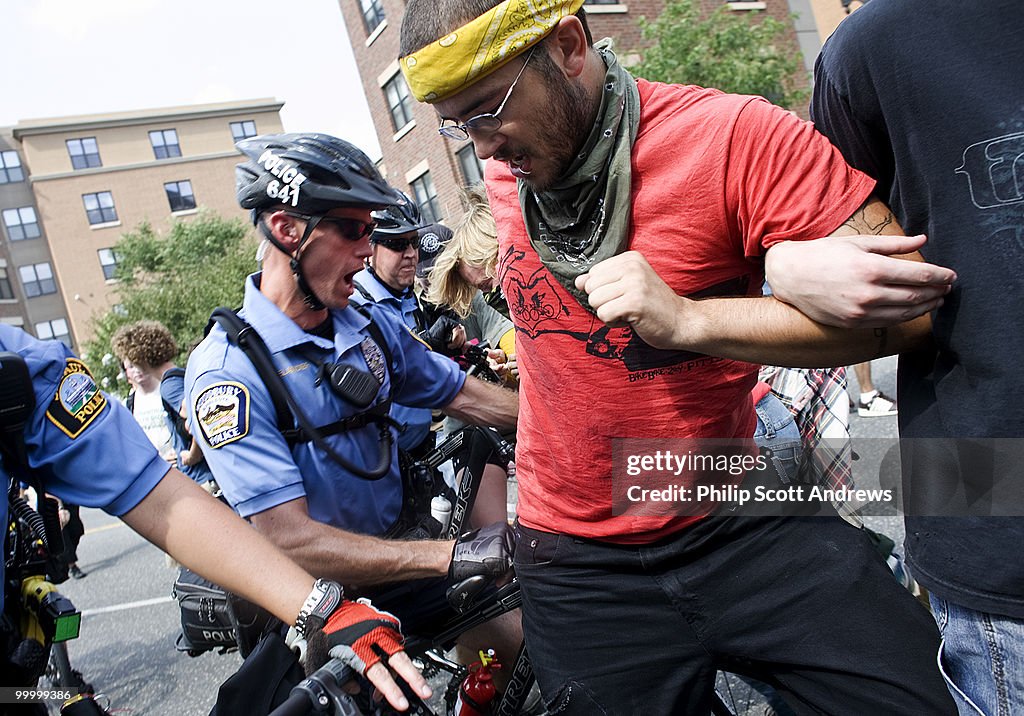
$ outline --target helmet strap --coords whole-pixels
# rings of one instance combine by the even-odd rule
[[[290,267],[296,278],[297,286],[302,293],[305,305],[310,309],[316,311],[324,310],[326,307],[315,294],[305,278],[301,264],[301,250],[311,234],[321,221],[322,216],[313,216],[308,223],[295,251],[291,256]]]
[[[265,237],[279,250],[290,256],[290,268],[296,279],[296,283],[303,296],[304,303],[310,310],[318,311],[327,308],[316,295],[308,283],[302,270],[301,261],[301,250],[311,234],[321,221],[322,216],[313,216],[307,224],[303,234],[294,252],[290,252],[274,237],[273,233],[262,218],[259,221],[260,228]]]

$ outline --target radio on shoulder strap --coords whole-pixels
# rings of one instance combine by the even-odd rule
[[[393,440],[392,427],[399,427],[389,415],[391,404],[391,381],[386,399],[380,403],[351,416],[317,428],[291,395],[273,363],[270,351],[258,332],[231,309],[219,307],[211,314],[211,326],[215,321],[224,329],[230,343],[242,349],[252,363],[268,391],[275,408],[278,429],[291,445],[300,442],[313,442],[335,462],[361,479],[378,480],[390,472]],[[336,452],[323,438],[328,436],[363,427],[372,422],[380,427],[380,452],[377,465],[369,470],[355,464]],[[367,401],[368,383],[344,371],[338,371],[337,375],[328,375],[332,391],[359,407],[361,402],[364,408],[375,398],[380,382]],[[384,356],[387,372],[391,371],[392,357],[389,346],[369,313],[360,307],[352,306],[368,319],[367,331]],[[343,391],[353,392],[350,400]]]

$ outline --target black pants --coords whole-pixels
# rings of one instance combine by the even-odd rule
[[[893,578],[863,533],[836,517],[710,517],[663,542],[641,546],[618,546],[517,527],[516,570],[523,588],[525,637],[543,694],[552,714],[638,714],[649,715],[708,714],[715,672],[726,668],[772,683],[799,714],[953,714],[957,713],[936,667],[938,632],[926,610]]]
[[[65,503],[64,506],[69,512],[69,519],[62,531],[65,545],[64,559],[69,565],[74,564],[78,561],[77,548],[85,531],[84,525],[80,517],[80,507],[76,505]]]

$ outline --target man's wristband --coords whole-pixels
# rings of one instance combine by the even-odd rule
[[[329,615],[341,604],[344,595],[342,587],[338,583],[322,579],[317,579],[310,594],[306,599],[296,619],[295,629],[306,639],[310,632],[323,627]]]

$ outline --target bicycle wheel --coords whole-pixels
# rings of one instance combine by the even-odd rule
[[[751,678],[728,672],[719,672],[716,678],[714,699],[712,705],[712,715],[717,716],[795,716],[793,712],[769,685]]]

